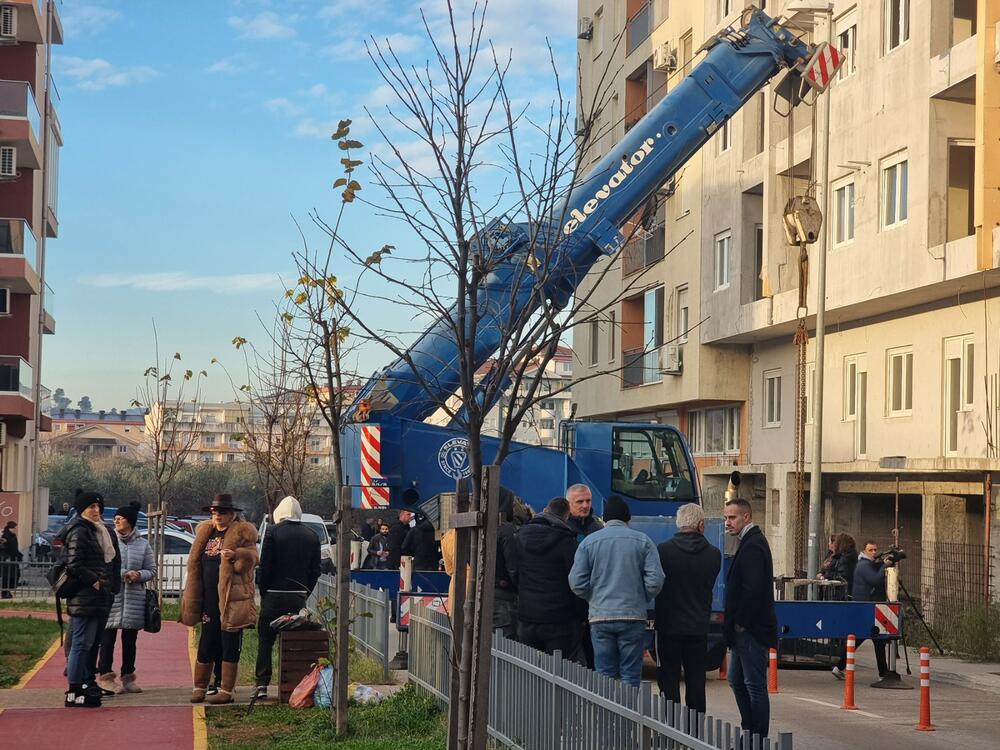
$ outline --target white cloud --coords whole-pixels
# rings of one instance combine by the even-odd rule
[[[378,5],[370,2],[370,0],[336,0],[336,2],[329,3],[320,9],[317,13],[318,17],[324,19],[339,19],[346,15],[362,11],[369,15],[374,12],[377,14]]]
[[[305,118],[298,123],[294,131],[295,135],[304,137],[329,139],[333,133],[337,130],[338,120],[321,121],[314,118]]]
[[[295,104],[286,98],[282,97],[266,100],[264,105],[270,112],[287,116],[292,117],[300,114],[304,111],[303,108]]]
[[[121,13],[117,10],[90,4],[74,3],[61,12],[63,24],[67,37],[78,37],[98,34],[103,31],[112,23],[121,17]]]
[[[350,60],[357,60],[367,57],[366,43],[371,44],[371,36],[364,34],[359,34],[325,46],[320,51],[321,55],[330,58],[338,58]],[[381,36],[375,35],[373,40],[388,54],[390,45],[393,52],[400,56],[409,54],[417,51],[429,44],[425,37],[410,34],[395,33]]]
[[[238,74],[246,72],[254,68],[254,63],[247,55],[237,54],[223,58],[208,66],[205,70],[209,73],[232,74]]]
[[[251,18],[232,16],[227,19],[227,23],[233,28],[240,32],[240,37],[252,39],[281,39],[293,37],[296,33],[293,24],[297,20],[297,16],[287,16],[283,17],[272,11],[264,11]]]
[[[281,287],[280,277],[278,273],[235,274],[227,275],[197,275],[187,272],[160,272],[144,274],[101,274],[83,278],[83,283],[90,286],[105,288],[129,288],[151,292],[197,291],[210,291],[223,294],[236,294],[267,289],[277,289]]]
[[[397,104],[399,100],[397,94],[390,85],[383,83],[370,92],[365,98],[364,105],[370,108],[381,108],[393,104]]]
[[[101,58],[88,59],[70,56],[59,56],[55,59],[60,74],[76,83],[77,88],[89,91],[97,91],[112,87],[120,87],[147,82],[160,74],[154,69],[147,66],[133,66],[120,68]]]
[[[366,53],[363,40],[353,38],[348,39],[323,47],[320,51],[321,55],[328,58],[354,60],[361,59]]]
[[[321,83],[318,83],[311,87],[307,91],[308,95],[315,97],[321,97],[326,95],[328,91],[327,86]]]

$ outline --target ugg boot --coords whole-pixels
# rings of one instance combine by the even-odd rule
[[[101,673],[96,680],[97,685],[103,690],[118,694],[122,693],[122,684],[118,682],[116,673],[112,672]]]
[[[213,664],[209,663],[196,662],[194,670],[194,685],[190,701],[192,703],[202,703],[205,699],[207,686],[212,672]]]
[[[209,697],[206,702],[214,705],[227,704],[234,701],[234,690],[237,677],[238,666],[238,662],[228,662],[224,661],[222,664],[222,679],[218,693]]]
[[[136,684],[136,677],[134,673],[130,674],[123,674],[121,677],[121,687],[118,693],[141,693],[142,689]]]

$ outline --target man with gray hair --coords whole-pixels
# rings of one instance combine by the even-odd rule
[[[594,516],[592,510],[592,491],[586,484],[578,483],[570,486],[566,491],[566,498],[570,507],[570,516],[567,523],[576,533],[578,542],[582,542],[585,537],[603,528],[603,523]]]
[[[677,534],[657,547],[665,578],[665,583],[655,600],[655,624],[659,662],[658,685],[665,699],[680,703],[680,677],[682,666],[685,680],[685,705],[704,713],[706,709],[705,681],[708,634],[714,585],[721,567],[721,552],[704,538],[705,514],[699,505],[692,503],[681,506],[676,515]]]

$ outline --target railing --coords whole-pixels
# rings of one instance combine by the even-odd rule
[[[54,291],[46,281],[45,286],[44,300],[43,307],[44,311],[54,318],[55,304],[56,300]]]
[[[623,351],[623,386],[627,388],[653,383],[662,382],[661,346],[648,351],[644,348],[640,348]]]
[[[626,32],[626,54],[630,54],[644,41],[650,36],[652,15],[651,4],[647,2],[645,5],[628,20]]]
[[[0,80],[0,118],[18,118],[27,119],[34,133],[36,142],[41,144],[41,116],[34,97],[34,93],[29,83],[22,81]]]
[[[0,393],[16,393],[31,401],[33,384],[32,375],[33,370],[30,364],[22,358],[17,356],[0,356]]]
[[[383,672],[383,682],[389,682],[389,617],[391,609],[388,591],[374,588],[353,581],[350,585],[351,595],[350,635],[359,650],[381,665]],[[309,600],[309,606],[314,608],[319,600],[324,598],[334,601],[336,593],[336,578],[331,575],[322,575],[319,580]]]
[[[722,720],[701,714],[653,696],[649,681],[636,688],[595,673],[556,654],[547,655],[494,633],[491,652],[488,734],[504,746],[527,750],[569,748],[645,748],[660,750],[714,750],[733,747],[733,741],[743,736],[742,747],[763,750],[792,750],[792,734],[780,732],[777,740],[753,736]],[[410,622],[409,682],[448,704],[450,688],[451,625],[447,615],[427,610],[414,601]]]
[[[26,221],[18,218],[0,219],[0,254],[22,255],[33,269],[37,269],[37,241],[34,234]]]
[[[0,564],[0,590],[4,599],[12,598],[16,599],[33,600],[44,599],[52,597],[52,591],[45,575],[54,563],[49,561],[20,561],[2,560]]]
[[[649,232],[642,232],[625,245],[622,255],[622,276],[628,276],[641,270],[663,259],[665,250],[665,228],[661,225]]]

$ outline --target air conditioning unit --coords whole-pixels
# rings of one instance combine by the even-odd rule
[[[17,29],[17,11],[15,7],[10,5],[0,6],[0,39],[8,40],[12,40],[16,39]]]
[[[6,445],[7,431],[5,422],[0,421],[0,447],[4,447]]]
[[[0,315],[8,315],[10,312],[10,288],[0,288]]]
[[[577,116],[576,120],[575,133],[576,137],[582,137],[586,134],[588,127],[587,118],[581,114]]]
[[[664,347],[661,362],[663,372],[669,374],[680,374],[683,366],[682,357],[682,346],[673,344]]]
[[[653,52],[653,66],[656,71],[671,73],[677,69],[677,57],[676,53],[672,51],[668,44],[664,43],[655,48]]]
[[[9,178],[17,176],[17,167],[16,148],[12,146],[0,146],[0,177],[7,177]]]
[[[593,36],[593,20],[588,17],[580,17],[578,21],[578,29],[577,38],[583,40],[591,40]]]

